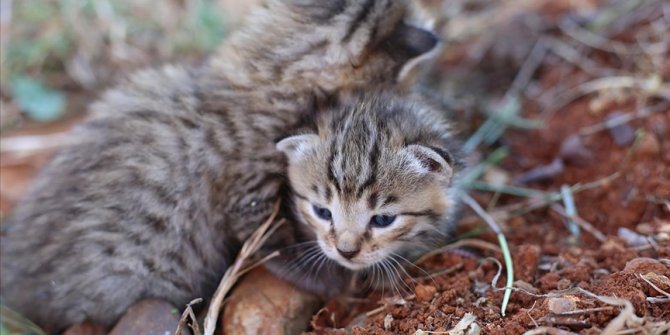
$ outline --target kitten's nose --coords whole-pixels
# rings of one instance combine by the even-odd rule
[[[351,259],[352,258],[360,252],[360,249],[357,249],[349,251],[345,251],[338,248],[337,249],[340,255],[347,259]]]

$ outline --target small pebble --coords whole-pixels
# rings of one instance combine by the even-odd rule
[[[508,172],[500,168],[494,166],[488,169],[484,174],[483,179],[488,183],[495,185],[504,185],[509,183],[510,177]]]
[[[155,335],[173,334],[176,329],[181,315],[171,313],[174,308],[169,302],[155,299],[149,299],[141,301],[130,307],[126,313],[118,322],[109,334],[110,335],[140,334]]]
[[[653,158],[657,157],[660,153],[660,144],[657,138],[652,134],[646,133],[641,140],[636,152],[640,157]]]
[[[559,152],[559,157],[563,159],[567,163],[575,165],[584,165],[592,161],[593,157],[593,153],[588,149],[587,149],[581,136],[574,134],[565,138],[561,144]]]
[[[391,329],[392,323],[394,320],[393,316],[390,314],[386,314],[383,321],[384,328],[387,332],[388,331]]]
[[[416,296],[419,301],[430,301],[433,297],[436,292],[436,288],[434,286],[428,285],[422,285],[420,284],[416,286],[415,291]]]
[[[106,333],[105,329],[101,326],[88,321],[77,324],[67,329],[62,335],[105,335]]]
[[[532,285],[531,284],[521,280],[516,280],[514,283],[514,287],[516,287],[533,294],[539,294],[540,292],[537,288]]]
[[[617,146],[622,147],[627,146],[634,142],[635,136],[635,131],[633,127],[628,123],[624,123],[608,128],[610,136],[611,136]],[[621,117],[626,114],[619,112],[614,112],[607,117],[605,122],[608,123]]]
[[[514,184],[525,184],[533,182],[545,181],[550,180],[564,172],[564,161],[560,158],[555,158],[551,163],[544,165],[537,166],[530,170],[518,176],[514,180]]]
[[[636,273],[640,273],[655,272],[662,275],[670,275],[670,269],[658,260],[651,258],[643,257],[639,257],[631,260],[627,262],[622,272]]]
[[[549,311],[555,314],[561,314],[572,311],[576,310],[576,303],[572,299],[566,298],[550,298],[548,301],[548,307]]]
[[[568,279],[566,278],[562,278],[564,279],[561,279],[557,282],[556,287],[559,290],[564,290],[569,288],[572,286],[572,282]]]
[[[635,247],[646,245],[650,244],[648,238],[629,229],[624,227],[618,228],[618,236],[626,242],[628,246]]]

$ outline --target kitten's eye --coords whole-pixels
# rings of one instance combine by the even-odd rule
[[[397,216],[381,215],[374,215],[371,219],[371,225],[374,227],[382,228],[390,225],[395,221],[396,217]]]
[[[313,205],[313,210],[316,215],[320,218],[324,220],[331,220],[332,218],[332,214],[330,211],[330,210]]]

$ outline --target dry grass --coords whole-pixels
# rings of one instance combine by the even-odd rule
[[[278,255],[277,251],[252,264],[248,264],[256,255],[256,253],[269,237],[284,221],[274,222],[279,210],[279,202],[277,202],[271,215],[245,242],[240,250],[234,263],[226,271],[212,299],[208,310],[204,320],[204,335],[213,335],[215,330],[218,318],[221,312],[224,299],[235,283],[246,273],[258,265]]]
[[[65,107],[53,111],[54,115],[49,120],[84,112],[86,103],[99,90],[111,84],[121,75],[127,74],[137,69],[171,61],[196,62],[219,45],[221,41],[238,23],[240,15],[248,6],[244,1],[232,0],[168,0],[157,3],[151,0],[1,0],[0,21],[1,37],[0,64],[0,105],[1,109],[0,126],[3,130],[20,128],[32,119],[24,114],[26,108],[16,98],[22,88],[19,83],[27,79],[65,100]],[[26,92],[35,96],[43,91]]]

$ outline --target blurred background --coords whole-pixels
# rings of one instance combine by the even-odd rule
[[[2,92],[3,114],[1,124],[3,130],[19,127],[31,120],[42,121],[54,121],[80,112],[76,101],[86,98],[87,93],[106,87],[120,74],[127,73],[135,69],[172,61],[195,61],[214,49],[235,24],[250,1],[176,0],[163,1],[159,5],[149,0],[2,0],[1,14],[2,34]]]
[[[149,0],[0,0],[0,21],[1,35],[0,50],[0,129],[2,136],[0,172],[0,212],[4,216],[24,191],[32,178],[57,147],[69,128],[85,117],[87,106],[105,89],[124,76],[138,69],[173,62],[195,63],[203,60],[238,24],[254,1],[230,0],[167,0],[159,3]]]
[[[420,0],[421,4],[432,17],[446,48],[428,68],[422,84],[432,89],[454,113],[474,170],[465,180],[474,197],[500,222],[512,245],[533,244],[548,254],[559,255],[567,244],[593,251],[594,262],[605,262],[612,254],[596,254],[603,242],[614,235],[625,249],[652,239],[656,244],[670,241],[670,22],[670,2],[665,0]],[[235,0],[0,0],[1,49],[0,70],[0,219],[9,212],[39,170],[59,146],[68,130],[86,115],[86,106],[102,91],[124,75],[141,68],[171,62],[199,63],[233,32],[255,1]],[[482,223],[471,215],[466,215],[463,226],[471,228]],[[562,199],[557,208],[549,199]],[[585,224],[576,228],[574,220]]]

